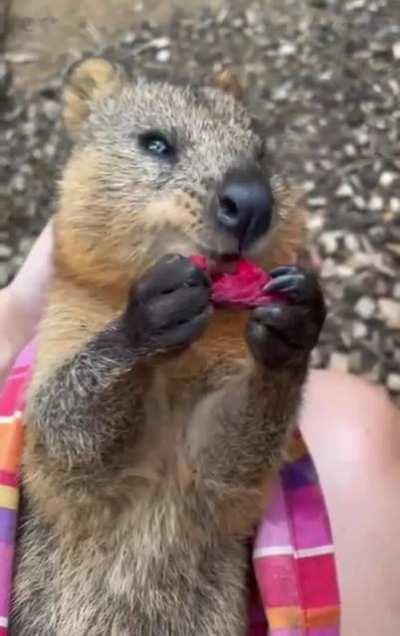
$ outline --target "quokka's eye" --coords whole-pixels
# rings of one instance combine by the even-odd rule
[[[176,149],[163,134],[156,131],[152,131],[141,134],[139,137],[139,143],[142,149],[153,155],[163,159],[170,159],[175,157],[176,153]]]

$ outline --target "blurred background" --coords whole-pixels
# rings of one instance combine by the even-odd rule
[[[266,0],[257,2],[210,0],[142,0],[0,0],[0,287],[5,285],[19,268],[38,233],[53,210],[57,178],[68,150],[59,117],[60,91],[66,66],[88,52],[102,53],[126,62],[134,73],[156,69],[169,75],[176,69],[190,77],[209,79],[212,72],[231,65],[247,87],[248,101],[267,125],[272,171],[286,172],[295,186],[302,187],[309,212],[311,258],[319,265],[328,297],[330,314],[320,345],[314,356],[313,365],[354,372],[386,387],[400,400],[400,0]]]

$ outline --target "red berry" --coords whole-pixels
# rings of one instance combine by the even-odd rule
[[[277,294],[266,295],[263,290],[272,278],[264,270],[252,262],[241,259],[238,264],[235,274],[223,273],[211,273],[212,283],[212,302],[218,306],[233,307],[243,309],[264,305],[275,300],[282,300],[282,297]],[[207,258],[202,255],[195,255],[190,258],[194,264],[202,270],[206,270],[208,266]]]

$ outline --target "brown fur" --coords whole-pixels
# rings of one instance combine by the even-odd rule
[[[56,275],[40,331],[37,363],[27,409],[27,443],[23,468],[24,515],[20,525],[11,636],[107,636],[243,636],[246,631],[246,581],[247,555],[244,540],[250,536],[265,504],[272,472],[278,467],[299,402],[306,369],[264,371],[250,358],[244,338],[246,312],[216,312],[204,337],[178,357],[160,360],[131,361],[125,340],[114,343],[108,330],[125,309],[129,289],[162,254],[176,251],[184,255],[202,251],[203,246],[230,252],[229,237],[219,237],[205,213],[214,186],[230,166],[252,154],[259,142],[244,106],[219,90],[207,87],[200,92],[138,80],[132,84],[104,60],[88,60],[73,70],[66,90],[65,122],[76,143],[62,181],[56,223]],[[303,220],[294,199],[278,177],[271,179],[277,204],[271,232],[248,255],[266,267],[293,261],[302,236]],[[135,148],[135,138],[128,140],[132,128],[173,128],[182,136],[182,158],[177,175],[164,174]],[[238,87],[225,76],[224,87]]]
[[[242,99],[244,95],[244,90],[239,80],[235,74],[231,70],[227,69],[216,76],[215,81],[215,85],[222,90],[226,92],[230,92],[232,95],[238,99]]]

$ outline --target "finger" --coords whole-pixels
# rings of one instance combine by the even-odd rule
[[[33,246],[21,268],[10,285],[10,288],[21,310],[26,311],[29,315],[33,314],[37,315],[41,309],[45,294],[53,274],[53,251],[54,247],[53,226],[51,220],[46,226]]]
[[[203,335],[207,327],[212,311],[211,307],[207,307],[203,312],[185,323],[179,324],[173,328],[167,330],[159,336],[157,336],[157,346],[163,348],[180,347],[185,345],[189,345]]]
[[[277,333],[270,328],[255,320],[251,320],[248,325],[246,335],[249,346],[256,360],[262,363],[266,363],[272,366],[278,365],[279,366],[283,364],[293,357],[293,348]]]
[[[286,294],[291,301],[299,303],[311,302],[315,299],[316,301],[320,295],[322,297],[317,280],[312,273],[297,272],[299,273],[285,275],[271,281],[264,289],[264,293],[269,293],[278,292]]]
[[[175,279],[175,287],[185,284],[186,286],[203,284],[207,286],[211,286],[211,280],[206,271],[197,266],[192,260],[186,257],[172,254],[173,255],[166,255],[161,258],[157,266],[161,267],[164,265],[171,268],[171,274]]]
[[[207,276],[188,259],[183,256],[164,256],[159,263],[153,267],[139,283],[135,292],[143,302],[161,294],[167,294],[172,292],[182,286],[210,286],[210,282]]]
[[[292,328],[300,327],[302,323],[308,320],[310,316],[310,310],[306,307],[295,307],[277,303],[259,307],[253,311],[252,319],[263,324],[279,328],[279,330],[286,330]]]
[[[41,317],[48,289],[53,273],[53,250],[54,246],[53,231],[53,223],[49,222],[33,246],[25,262],[8,288],[12,311],[9,316],[10,326],[7,331],[8,337],[14,344],[16,354],[34,337],[37,324]]]
[[[316,343],[319,332],[319,325],[313,320],[310,309],[306,307],[297,307],[274,304],[276,305],[261,307],[256,309],[253,314],[253,320],[267,327],[272,330],[293,347],[304,348],[308,348],[312,346]]]
[[[162,295],[149,302],[146,313],[149,324],[152,328],[156,330],[174,326],[189,321],[197,315],[203,312],[209,303],[210,297],[210,292],[208,288],[203,287],[199,288],[189,287],[184,287],[166,295]]]
[[[303,283],[304,275],[296,273],[297,274],[288,274],[280,276],[274,279],[268,283],[265,287],[263,291],[267,293],[279,292],[291,294],[296,294],[297,290],[303,288]]]

